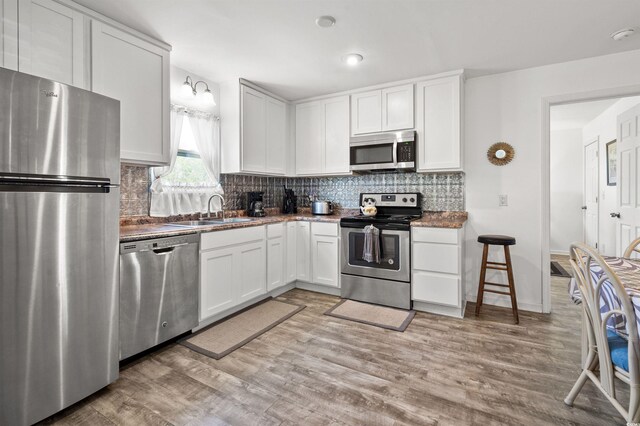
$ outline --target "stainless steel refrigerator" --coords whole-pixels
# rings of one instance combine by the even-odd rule
[[[0,425],[30,424],[43,419],[91,394],[114,381],[118,375],[118,288],[119,196],[120,168],[119,161],[120,105],[116,100],[48,80],[0,68]]]

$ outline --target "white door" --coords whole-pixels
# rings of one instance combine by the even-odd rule
[[[242,121],[241,125],[242,133],[242,170],[246,172],[259,172],[264,173],[266,170],[266,95],[242,85]]]
[[[339,241],[337,237],[312,235],[312,261],[313,283],[337,287],[339,286]]]
[[[599,185],[598,140],[597,140],[584,147],[584,203],[583,207],[584,215],[584,233],[585,243],[591,247],[598,248],[598,234],[599,212],[598,200],[599,192]]]
[[[297,222],[287,222],[286,231],[286,263],[285,261],[286,269],[286,280],[285,278],[286,283],[290,283],[296,280],[297,246]]]
[[[236,268],[237,256],[235,248],[224,248],[205,252],[201,254],[200,298],[200,321],[233,307],[236,303],[234,289],[238,285],[237,280]]]
[[[14,0],[0,0],[0,66],[6,68],[13,70],[18,70],[18,3]]]
[[[328,174],[345,173],[349,173],[349,96],[344,96],[324,101],[324,126],[325,130],[324,161],[323,173]]]
[[[296,175],[312,175],[321,174],[323,169],[324,153],[323,103],[319,102],[310,102],[312,103],[298,104],[296,107]]]
[[[267,291],[271,291],[284,285],[284,258],[285,254],[284,241],[284,237],[279,237],[268,240],[267,245]]]
[[[618,211],[611,213],[617,215],[616,236],[617,240],[616,255],[620,256],[631,242],[640,235],[640,198],[638,180],[638,157],[640,153],[640,138],[638,126],[638,120],[640,120],[640,105],[639,105],[619,115],[617,119],[617,183]]]
[[[121,150],[121,158],[122,162],[153,165],[166,165],[170,162],[169,145],[170,96],[169,91],[169,52],[148,42],[139,39],[126,32],[97,21],[92,21],[91,43],[92,57],[92,91],[120,100],[121,130],[120,134]]]
[[[266,97],[266,173],[285,175],[285,161],[286,125],[286,108],[284,103],[276,99],[270,97]]]
[[[310,222],[297,222],[297,236],[296,247],[297,251],[296,264],[296,272],[298,280],[310,282],[312,277],[310,275],[311,271],[310,263],[311,258],[310,253]]]
[[[239,279],[236,286],[237,296],[237,304],[266,293],[266,264],[265,241],[244,244],[236,248],[238,257],[238,265],[239,269],[238,273]]]
[[[414,84],[405,85],[389,88],[382,90],[382,131],[391,131],[405,129],[410,129],[414,127]]]
[[[422,82],[417,84],[416,130],[418,134],[418,172],[453,170],[458,170],[462,168],[461,145],[461,84],[459,75]]]
[[[86,89],[85,80],[85,42],[84,19],[82,14],[52,0],[19,0],[19,71]]]
[[[351,95],[351,129],[353,135],[374,132],[380,132],[382,129],[382,94],[381,90],[373,91]]]

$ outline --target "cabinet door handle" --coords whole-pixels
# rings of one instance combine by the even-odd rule
[[[620,218],[621,216],[622,215],[618,212],[614,212],[610,213],[610,215],[612,218]]]

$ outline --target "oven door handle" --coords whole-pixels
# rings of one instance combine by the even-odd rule
[[[393,143],[393,154],[392,152],[393,158],[393,162],[394,166],[397,166],[398,163],[397,158],[398,142],[396,139]]]

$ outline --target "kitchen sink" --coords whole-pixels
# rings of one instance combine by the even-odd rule
[[[255,219],[247,218],[226,218],[224,219],[209,219],[203,220],[183,221],[170,223],[167,225],[182,227],[191,227],[208,226],[219,225],[229,223],[236,223],[249,222]]]

